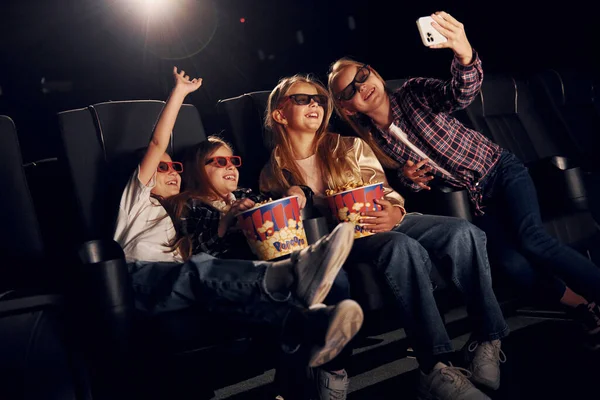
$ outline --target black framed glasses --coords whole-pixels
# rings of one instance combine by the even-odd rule
[[[219,168],[224,168],[230,165],[230,164],[237,168],[242,165],[241,156],[216,156],[218,157],[213,157],[206,160],[205,165],[213,165]]]
[[[371,72],[368,64],[364,64],[363,66],[359,68],[353,79],[351,83],[345,87],[342,91],[337,94],[336,97],[339,100],[350,101],[357,91],[355,84],[358,83],[363,84],[369,77]]]
[[[162,173],[166,173],[170,171],[171,169],[176,172],[180,174],[183,172],[183,164],[180,162],[168,162],[162,161],[158,163],[157,172]]]
[[[318,94],[294,94],[292,95],[286,96],[282,104],[289,100],[291,100],[294,104],[299,105],[306,105],[310,104],[313,99],[318,105],[323,106],[327,105],[328,100],[327,96]]]

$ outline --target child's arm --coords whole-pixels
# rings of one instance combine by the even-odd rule
[[[140,165],[139,179],[145,186],[149,183],[157,168],[161,158],[167,149],[172,131],[179,111],[187,94],[197,90],[202,84],[202,78],[190,80],[189,76],[185,75],[185,71],[177,72],[177,68],[173,67],[173,73],[175,81],[175,86],[171,93],[156,125],[154,131],[153,136],[149,144],[145,155]]]
[[[199,251],[215,256],[222,254],[225,250],[227,245],[223,238],[218,233],[221,220],[221,215],[219,211],[211,207],[206,206],[199,202],[193,201],[186,206],[188,207],[187,214],[182,220],[184,227],[185,234],[191,237],[194,248],[192,249],[194,254]]]

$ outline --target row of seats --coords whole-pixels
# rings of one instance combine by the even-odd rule
[[[36,164],[6,178],[15,189],[9,196],[3,193],[0,211],[6,224],[2,229],[2,245],[17,263],[3,263],[2,269],[23,279],[13,279],[12,287],[40,286],[46,279],[37,279],[30,271],[44,271],[38,277],[59,275],[82,289],[66,292],[77,297],[77,310],[86,324],[87,343],[97,343],[96,356],[106,356],[104,363],[117,359],[129,361],[145,356],[159,379],[173,365],[195,365],[193,383],[201,376],[208,391],[231,382],[222,382],[209,368],[230,359],[222,354],[250,354],[264,347],[265,332],[247,326],[243,329],[198,317],[198,310],[170,314],[152,320],[140,319],[133,309],[132,297],[121,249],[114,242],[103,240],[111,238],[121,189],[136,164],[130,156],[133,151],[146,146],[164,102],[160,101],[105,102],[59,114],[62,153],[57,162]],[[481,93],[471,106],[456,117],[515,153],[533,167],[547,226],[560,239],[593,256],[594,250],[591,240],[598,233],[589,196],[594,190],[594,169],[590,154],[575,153],[587,132],[570,123],[573,114],[585,111],[588,129],[598,117],[597,97],[591,97],[584,110],[569,103],[575,97],[568,80],[554,71],[526,82],[515,81],[512,77],[487,75]],[[219,101],[218,108],[226,137],[244,159],[239,185],[256,189],[259,172],[269,156],[269,145],[263,141],[262,121],[269,92],[255,92]],[[410,210],[471,218],[466,192],[448,188],[426,193],[410,194],[397,187],[406,197]],[[176,157],[186,148],[206,138],[198,111],[192,105],[184,105],[172,135],[170,151]],[[384,303],[379,283],[366,268],[358,266],[350,274],[361,304],[369,311],[381,310]],[[14,126],[7,118],[0,120],[0,139],[11,143],[2,146],[3,162],[11,162],[2,172],[13,171],[22,163]],[[228,374],[233,380],[254,375],[273,365],[266,357],[261,357],[262,362],[236,368],[241,375]],[[348,134],[348,130],[334,118],[334,130]],[[551,92],[554,77],[559,78],[561,92]],[[390,87],[399,87],[404,79],[387,82]],[[560,124],[546,116],[546,112],[557,118]],[[576,79],[574,85],[587,85]],[[48,242],[52,251],[44,251]],[[437,277],[440,288],[445,284]],[[26,171],[31,188],[27,187]],[[206,329],[219,325],[220,329]]]

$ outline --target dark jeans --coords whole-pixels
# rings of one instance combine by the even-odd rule
[[[291,294],[281,297],[268,293],[264,281],[265,273],[269,263],[259,261],[231,260],[219,259],[202,253],[193,256],[186,263],[152,262],[136,262],[128,265],[135,295],[137,309],[148,314],[158,314],[192,307],[201,308],[209,312],[243,321],[264,323],[280,327],[291,309],[301,307],[299,303]],[[326,304],[335,304],[344,299],[350,298],[349,282],[345,271],[341,271],[335,281],[325,301]]]
[[[475,223],[485,231],[488,236],[490,257],[510,277],[526,290],[542,288],[552,300],[559,301],[565,291],[565,284],[590,301],[600,301],[600,269],[588,259],[573,249],[561,243],[547,233],[542,222],[534,184],[525,166],[514,154],[504,151],[496,165],[482,183],[483,202],[485,215],[476,219]]]
[[[492,289],[490,269],[487,256],[485,233],[465,220],[449,217],[414,214],[408,214],[396,230],[356,239],[350,258],[372,264],[381,273],[395,300],[406,331],[415,340],[415,349],[420,363],[427,366],[435,355],[451,352],[453,348],[435,301],[430,276],[433,262],[441,273],[450,280],[463,295],[473,324],[473,338],[480,341],[491,341],[506,336],[509,330]]]
[[[293,296],[279,298],[268,293],[265,286],[264,278],[268,263],[257,261],[231,260],[218,259],[206,254],[197,254],[185,263],[136,262],[128,265],[132,280],[136,299],[136,308],[150,315],[193,307],[199,307],[217,316],[231,318],[235,323],[262,324],[281,332],[285,331],[284,324],[294,325],[291,318],[302,319],[303,308]],[[276,385],[287,391],[285,398],[298,399],[311,396],[312,385],[300,384],[308,375],[302,352],[291,353],[281,352],[277,364]],[[350,298],[350,286],[345,271],[340,271],[324,303],[333,306],[342,300]],[[352,353],[352,346],[348,344],[334,360],[320,367],[327,371],[335,371],[345,368]],[[286,350],[295,347],[296,338],[289,344],[284,334],[281,339],[281,348]]]

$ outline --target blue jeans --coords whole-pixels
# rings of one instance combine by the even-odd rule
[[[186,263],[154,262],[135,262],[128,265],[134,291],[137,310],[151,315],[194,307],[213,313],[229,315],[233,317],[254,322],[262,322],[273,325],[281,325],[291,307],[300,307],[299,302],[290,294],[283,296],[272,295],[266,290],[265,275],[269,263],[258,261],[218,259],[207,254],[202,253],[192,256]],[[350,297],[349,281],[345,272],[341,271],[324,303],[333,304]]]
[[[490,255],[498,266],[526,290],[542,287],[553,301],[561,300],[567,285],[590,301],[600,301],[600,269],[588,259],[573,249],[563,244],[547,233],[542,222],[534,184],[525,166],[515,155],[505,150],[496,164],[481,184],[481,188],[485,215],[476,219],[475,223],[488,234]]]
[[[381,273],[394,298],[407,333],[414,339],[417,356],[421,364],[429,363],[433,356],[454,351],[434,298],[430,275],[433,263],[442,275],[448,278],[464,296],[472,323],[474,340],[489,341],[505,337],[509,331],[492,288],[490,269],[487,256],[485,233],[467,221],[458,218],[415,214],[409,214],[395,230],[361,238],[356,240],[350,257],[372,264]]]

